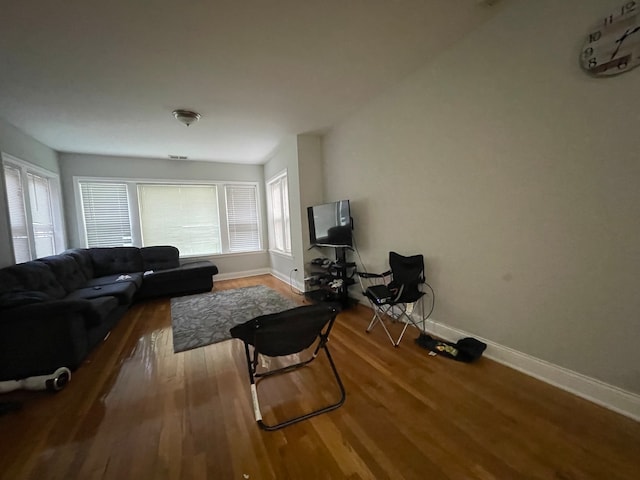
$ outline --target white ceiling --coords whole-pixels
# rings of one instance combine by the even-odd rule
[[[166,158],[169,154],[186,155],[192,159],[261,164],[284,135],[325,131],[379,93],[410,74],[487,18],[493,8],[478,0],[105,0],[24,0],[4,3],[0,16],[0,117],[57,151]],[[202,121],[187,128],[177,123],[170,113],[177,108],[192,109],[202,114]]]

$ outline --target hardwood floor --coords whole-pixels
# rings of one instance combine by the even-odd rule
[[[5,479],[352,479],[640,479],[640,424],[484,358],[473,364],[461,364],[444,358],[432,357],[414,344],[412,331],[397,350],[391,346],[381,329],[365,334],[371,311],[361,306],[338,315],[329,345],[347,391],[347,402],[339,409],[275,432],[262,432],[254,421],[242,344],[236,340],[173,354],[169,299],[160,299],[135,305],[106,340],[74,375],[68,388],[54,395],[41,392],[14,392],[4,397],[24,400],[23,409],[0,417],[0,478]],[[311,366],[290,374],[269,378],[258,386],[266,420],[278,420],[330,402],[338,396],[325,357],[319,357]],[[270,275],[215,283],[215,289],[236,288],[263,283],[302,303],[303,299]]]

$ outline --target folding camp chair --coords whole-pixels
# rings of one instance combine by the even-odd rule
[[[251,393],[255,418],[260,427],[265,430],[276,430],[309,418],[338,408],[344,403],[346,394],[327,345],[329,334],[338,313],[334,307],[325,304],[298,307],[278,313],[260,316],[234,327],[230,331],[232,336],[244,342],[251,387]],[[328,406],[274,425],[268,425],[263,422],[257,391],[257,381],[269,376],[294,370],[307,365],[316,358],[321,349],[325,352],[340,391],[341,398],[335,403]],[[310,358],[293,365],[258,373],[258,355],[272,357],[285,356],[299,353],[313,345],[317,340],[318,343]],[[252,345],[253,355],[249,352]]]
[[[389,270],[380,274],[364,272],[358,272],[363,294],[369,301],[373,310],[374,314],[366,332],[370,332],[377,323],[381,325],[392,344],[398,347],[409,325],[413,325],[421,331],[425,331],[425,322],[433,310],[433,290],[425,280],[423,255],[417,255],[405,257],[395,252],[389,252]],[[395,341],[384,322],[385,317],[389,317],[394,321],[404,321],[404,326],[398,338]],[[432,291],[431,311],[425,315],[423,298],[426,293],[420,288],[425,285]],[[420,327],[413,316],[416,305],[418,306]]]

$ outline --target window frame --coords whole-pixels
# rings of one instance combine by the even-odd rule
[[[285,168],[284,170],[271,177],[266,183],[266,193],[268,205],[268,215],[270,228],[269,237],[269,250],[274,253],[292,258],[291,212],[288,177],[288,172]],[[281,231],[283,238],[284,248],[280,249],[276,244],[276,228],[274,210],[274,204],[272,190],[272,186],[277,183],[286,185],[286,198],[284,198],[283,188],[280,188],[281,203],[282,209],[282,217],[283,219]],[[286,203],[286,212],[284,207]]]
[[[86,248],[86,231],[82,209],[80,186],[80,182],[125,183],[127,186],[132,234],[132,246],[143,247],[141,229],[140,206],[138,195],[138,185],[146,184],[163,185],[192,185],[215,186],[217,191],[220,228],[220,242],[222,249],[221,253],[190,255],[179,254],[181,258],[204,258],[265,253],[263,237],[263,217],[260,194],[260,181],[226,181],[204,180],[183,180],[143,178],[99,177],[81,176],[73,176],[73,183],[77,215],[78,237]],[[225,185],[245,185],[256,186],[256,202],[259,237],[259,250],[239,252],[230,251],[228,240],[229,236],[225,192]]]
[[[134,234],[132,226],[132,216],[129,191],[129,186],[124,182],[119,181],[99,182],[88,181],[86,182],[78,182],[78,196],[78,216],[80,228],[79,229],[79,233],[82,237],[82,245],[86,248],[91,248],[89,245],[89,233],[87,227],[87,220],[85,215],[86,207],[82,190],[82,183],[93,184],[99,183],[107,185],[120,185],[124,186],[127,204],[127,219],[129,224],[130,242],[128,243],[123,242],[121,246],[129,246],[133,245]]]
[[[35,237],[29,180],[29,175],[46,179],[49,192],[49,207],[51,211],[51,216],[53,231],[53,255],[66,250],[66,231],[63,212],[62,192],[59,174],[9,154],[2,153],[0,157],[2,166],[3,180],[6,188],[5,166],[19,170],[22,190],[22,196],[30,261],[42,257],[37,254]],[[9,220],[11,237],[11,249],[14,260],[17,262],[9,210],[8,197],[7,200],[7,215]]]

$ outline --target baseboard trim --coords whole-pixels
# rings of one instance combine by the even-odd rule
[[[275,277],[294,288],[301,292],[304,292],[304,285],[294,279],[275,270],[270,270],[270,274]]]
[[[230,280],[262,275],[271,275],[296,289],[301,292],[304,292],[303,285],[294,280],[292,284],[289,278],[279,272],[276,271],[269,268],[262,268],[253,270],[220,274],[214,275],[214,285],[216,281]]]
[[[216,281],[229,280],[267,274],[271,274],[271,269],[267,268],[258,269],[238,272],[225,273],[221,274],[217,274],[213,277],[214,285]]]
[[[455,342],[464,337],[474,337],[488,345],[484,355],[495,361],[564,390],[606,408],[640,422],[640,395],[632,393],[571,370],[559,366],[463,331],[428,319],[426,327],[428,333],[451,342]]]

